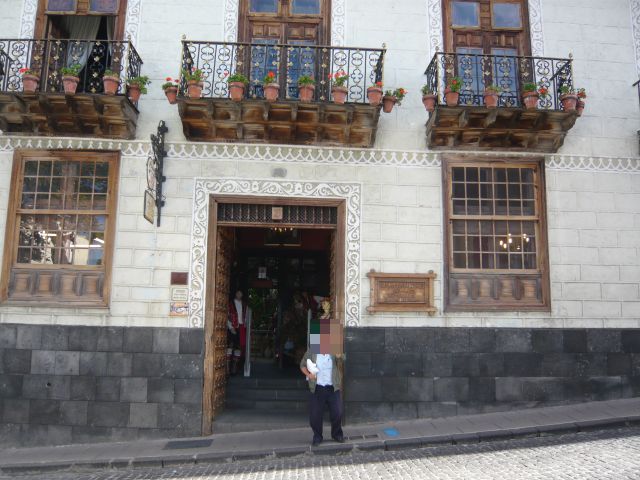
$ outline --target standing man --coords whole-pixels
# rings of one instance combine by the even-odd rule
[[[250,328],[252,311],[243,298],[243,294],[241,290],[237,290],[234,297],[233,301],[229,303],[229,313],[227,323],[227,375],[231,374],[235,375],[238,371],[240,362],[245,352],[247,343],[247,328]],[[249,361],[245,357],[245,362]]]
[[[310,390],[310,425],[313,431],[312,447],[319,445],[323,439],[323,418],[326,405],[329,409],[331,424],[331,436],[333,440],[340,443],[345,442],[341,424],[343,409],[341,396],[343,363],[345,358],[341,353],[341,346],[339,328],[330,317],[330,301],[326,298],[322,303],[323,315],[319,318],[320,328],[320,334],[310,334],[310,347],[301,360],[300,369],[307,378]]]

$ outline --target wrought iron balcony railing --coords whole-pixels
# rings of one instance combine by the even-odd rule
[[[140,56],[131,43],[127,41],[79,40],[0,39],[0,92],[22,92],[22,69],[27,68],[39,74],[39,92],[64,92],[60,68],[77,65],[81,67],[77,93],[93,93],[98,94],[103,92],[102,78],[106,69],[119,74],[121,81],[116,94],[126,94],[126,80],[140,75],[142,63]]]
[[[315,100],[320,101],[331,101],[329,75],[343,70],[348,76],[346,84],[348,91],[347,102],[360,103],[367,103],[367,88],[382,80],[385,49],[375,49],[288,44],[203,42],[183,40],[182,68],[189,70],[194,68],[202,70],[204,86],[202,96],[206,98],[226,98],[228,94],[227,78],[230,74],[243,73],[249,80],[247,98],[263,98],[262,80],[269,72],[273,72],[280,87],[279,100],[294,100],[298,98],[298,79],[302,76],[309,76],[315,79]],[[186,89],[186,82],[182,74],[180,93],[184,96]]]
[[[461,85],[459,105],[466,106],[484,106],[483,95],[486,87],[493,85],[500,88],[498,107],[522,107],[522,96],[523,86],[527,83],[534,83],[539,87],[547,88],[548,94],[540,97],[538,105],[541,109],[561,110],[560,89],[564,85],[573,88],[572,59],[550,58],[522,56],[455,53],[438,53],[434,56],[425,72],[428,87],[438,96],[438,103],[444,105],[444,93],[448,80],[454,77],[460,77]]]

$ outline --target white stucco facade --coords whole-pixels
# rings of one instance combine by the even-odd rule
[[[640,328],[640,162],[637,133],[640,123],[637,91],[631,86],[638,77],[640,12],[636,0],[532,0],[529,5],[535,17],[534,47],[548,56],[574,57],[574,84],[588,91],[587,107],[558,153],[546,157],[546,184],[552,312],[443,314],[443,227],[441,154],[426,149],[425,124],[427,117],[418,92],[442,29],[438,1],[339,0],[334,5],[334,41],[344,41],[344,45],[377,48],[387,44],[383,82],[390,87],[404,87],[410,92],[401,107],[381,116],[375,147],[368,150],[185,143],[177,107],[168,104],[160,87],[165,77],[179,74],[181,38],[216,41],[233,38],[234,0],[169,2],[165,0],[130,0],[127,28],[144,63],[143,73],[153,79],[149,94],[141,99],[136,142],[114,142],[86,139],[46,139],[0,136],[0,257],[3,251],[13,153],[16,148],[68,148],[113,149],[122,151],[110,308],[106,309],[59,309],[0,306],[0,322],[199,327],[187,317],[169,317],[170,272],[192,270],[195,180],[235,179],[357,184],[361,193],[359,217],[359,324],[365,326],[623,327]],[[371,268],[385,272],[436,272],[436,315],[430,317],[418,314],[368,315],[369,285],[366,274]],[[161,227],[152,226],[141,216],[149,138],[161,119],[169,126],[165,192],[166,200]],[[5,0],[8,14],[0,18],[0,37],[17,38],[33,20],[33,0]],[[482,152],[480,159],[514,154]],[[285,178],[273,175],[276,168],[287,170]]]

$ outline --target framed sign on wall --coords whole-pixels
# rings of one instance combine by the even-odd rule
[[[372,269],[367,275],[371,283],[370,306],[366,308],[369,313],[390,312],[424,312],[432,315],[437,312],[434,303],[434,282],[436,275],[433,271],[423,274],[385,273],[376,272]]]

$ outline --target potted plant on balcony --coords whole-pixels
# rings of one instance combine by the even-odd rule
[[[456,76],[448,79],[447,84],[445,90],[445,99],[447,106],[452,107],[458,105],[460,93],[459,93],[462,86],[462,82],[460,78]]]
[[[345,84],[349,77],[347,73],[343,70],[339,70],[333,75],[329,74],[329,79],[332,83],[331,90],[334,102],[338,104],[343,104],[346,102],[348,91]]]
[[[119,78],[119,74],[111,70],[107,69],[103,75],[103,83],[104,93],[107,95],[115,95],[118,89],[120,81]]]
[[[490,108],[496,108],[498,104],[499,95],[502,91],[500,87],[496,85],[490,85],[485,88],[484,95],[484,103],[485,107]]]
[[[576,94],[574,89],[569,85],[563,85],[559,88],[560,94],[560,100],[564,111],[572,111],[576,109],[578,98]]]
[[[269,71],[262,80],[264,96],[267,101],[272,102],[276,101],[278,99],[280,86],[277,82],[275,72]]]
[[[246,76],[240,73],[235,73],[227,77],[229,93],[230,98],[234,101],[238,102],[242,100],[245,92],[246,86],[249,82]]]
[[[65,94],[71,95],[75,94],[79,80],[80,80],[78,76],[81,69],[81,65],[76,64],[69,67],[63,67],[59,70],[62,76],[62,80]]]
[[[536,109],[538,106],[538,102],[540,98],[545,98],[548,94],[548,89],[543,86],[538,87],[536,84],[537,83],[530,82],[523,84],[523,100],[526,109]]]
[[[390,113],[395,105],[401,105],[401,101],[402,101],[407,92],[404,88],[398,88],[393,91],[387,90],[383,98],[383,112]]]
[[[588,98],[587,97],[587,96],[585,88],[581,88],[577,89],[576,94],[578,98],[576,106],[576,109],[578,116],[582,116],[583,111],[585,107],[584,99]]]
[[[437,97],[433,90],[430,86],[425,84],[421,89],[422,95],[422,101],[425,108],[429,113],[434,112],[435,108]]]
[[[367,96],[369,103],[373,106],[377,106],[381,103],[383,95],[383,84],[380,80],[374,84],[376,85],[370,86],[367,90]]]
[[[18,71],[22,74],[23,92],[28,93],[35,93],[38,88],[40,78],[39,73],[35,71],[28,68],[23,68]]]
[[[170,104],[174,104],[177,103],[177,95],[179,87],[179,79],[172,79],[171,77],[167,77],[165,83],[161,86]]]
[[[315,81],[312,76],[304,75],[298,78],[298,82],[299,96],[299,100],[303,102],[312,102],[315,90]]]
[[[147,94],[148,92],[147,87],[151,82],[147,76],[137,76],[128,80],[127,85],[128,89],[128,95],[130,100],[135,103],[140,99],[141,94]]]
[[[203,74],[202,70],[193,67],[189,70],[185,69],[181,70],[187,84],[187,93],[190,99],[197,99],[202,96],[203,82]]]

